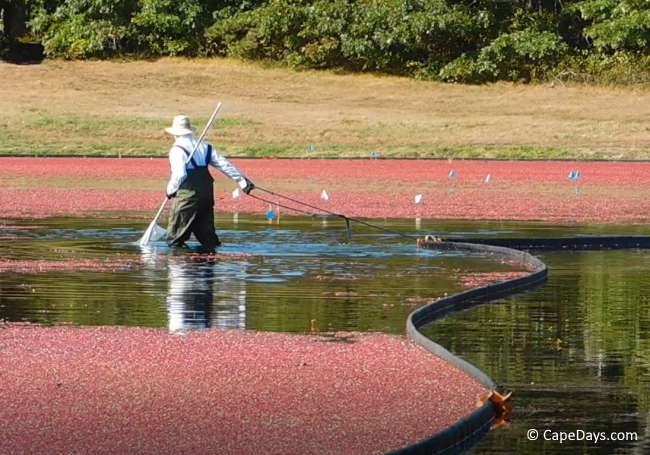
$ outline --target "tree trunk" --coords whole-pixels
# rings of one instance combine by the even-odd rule
[[[11,39],[14,40],[25,35],[27,31],[26,22],[27,18],[26,13],[26,8],[23,2],[17,4],[13,2],[10,3],[6,2],[0,2],[0,8],[3,12],[3,26],[5,35]]]

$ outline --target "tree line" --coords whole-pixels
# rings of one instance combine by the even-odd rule
[[[650,0],[242,0],[0,0],[1,23],[0,48],[6,49],[17,40],[36,40],[43,44],[45,56],[69,59],[106,58],[129,55],[140,57],[171,56],[209,57],[222,56],[279,62],[295,68],[324,68],[406,75],[418,78],[454,82],[479,83],[500,80],[523,81],[540,80],[571,75],[603,82],[650,82]]]

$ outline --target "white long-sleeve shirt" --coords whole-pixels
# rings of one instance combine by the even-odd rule
[[[174,145],[170,149],[169,154],[169,158],[171,169],[171,176],[167,186],[167,194],[172,194],[176,193],[186,178],[188,170],[194,169],[194,165],[187,161],[188,156],[180,147],[184,148],[191,154],[197,141],[193,135],[176,136]],[[202,142],[192,157],[198,166],[211,165],[236,182],[242,189],[246,187],[246,178],[243,173],[213,147],[211,156],[207,157],[208,143]]]

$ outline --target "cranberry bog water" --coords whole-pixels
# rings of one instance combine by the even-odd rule
[[[171,250],[162,242],[142,250],[136,243],[161,200],[168,169],[164,159],[50,158],[2,158],[0,285],[4,372],[11,393],[4,394],[1,418],[7,429],[2,449],[11,452],[32,443],[35,452],[45,453],[45,441],[57,441],[57,448],[93,452],[135,449],[159,453],[162,447],[177,447],[171,441],[194,441],[198,452],[217,445],[228,453],[246,453],[246,448],[269,440],[269,450],[336,453],[385,452],[419,441],[472,411],[484,389],[461,372],[409,344],[403,336],[406,316],[416,307],[465,289],[511,278],[523,273],[517,267],[479,256],[421,250],[405,238],[354,223],[350,242],[338,217],[307,217],[245,197],[233,198],[233,183],[217,178],[217,226],[225,246],[214,256]],[[599,442],[597,449],[606,452],[647,446],[643,415],[647,414],[648,366],[647,253],[640,251],[610,252],[546,252],[539,255],[552,268],[549,282],[540,290],[450,317],[429,327],[426,335],[483,368],[506,389],[515,391],[514,419],[508,429],[491,432],[480,444],[481,452],[498,453],[517,444],[521,453],[538,453],[539,442],[522,440],[530,428],[557,427],[559,413],[566,427],[586,425],[593,432],[636,432],[637,440]],[[260,186],[406,234],[451,237],[551,237],[610,234],[647,234],[648,167],[647,163],[367,160],[241,160],[235,162]],[[424,386],[438,398],[425,407],[409,401],[420,394],[387,394],[391,384],[406,384],[405,373],[414,389]],[[207,437],[206,416],[228,429],[249,421],[252,437],[232,431],[233,438]],[[147,424],[113,436],[136,414],[145,416]],[[233,383],[227,394],[213,394],[211,376]],[[322,428],[335,412],[339,417],[336,437]],[[412,420],[396,419],[398,406],[410,406]],[[279,420],[255,419],[262,405]],[[193,406],[190,383],[200,391],[202,406]],[[289,394],[304,388],[314,391],[309,400]],[[232,403],[229,413],[209,414],[222,403]],[[333,383],[346,398],[339,402],[329,395]],[[547,448],[549,454],[565,451],[567,442]],[[308,445],[293,437],[312,430]],[[98,425],[106,425],[99,439],[90,436]],[[372,364],[346,362],[367,357],[371,351]],[[194,422],[206,431],[181,430]],[[244,352],[254,364],[237,363]],[[586,441],[572,441],[569,446],[580,449]],[[69,414],[73,397],[79,414]],[[370,375],[348,376],[359,369]],[[133,359],[149,362],[134,368]],[[181,379],[169,373],[186,371]],[[602,404],[599,412],[584,412]],[[23,369],[8,368],[19,361]],[[375,382],[376,373],[387,382]]]
[[[487,258],[432,254],[418,250],[413,244],[363,229],[355,230],[353,244],[344,244],[343,226],[310,219],[288,219],[270,224],[262,216],[221,216],[222,238],[227,243],[218,255],[176,254],[157,244],[153,250],[141,251],[134,245],[146,224],[128,220],[55,218],[15,222],[2,231],[12,238],[12,248],[3,248],[1,318],[11,322],[0,330],[4,354],[3,383],[11,393],[3,394],[0,417],[6,430],[2,445],[9,452],[28,446],[40,454],[52,447],[95,453],[136,450],[157,454],[187,444],[209,454],[216,445],[225,453],[246,453],[249,447],[263,445],[276,452],[381,453],[416,442],[471,412],[485,390],[467,376],[412,345],[403,337],[405,317],[413,308],[466,288],[510,278],[520,272],[508,264],[495,264]],[[643,403],[647,390],[643,329],[631,339],[625,334],[648,323],[643,294],[648,283],[644,271],[650,257],[640,252],[545,253],[541,256],[556,272],[541,290],[449,318],[428,328],[426,335],[475,363],[516,393],[515,414],[510,427],[492,432],[481,444],[483,451],[499,453],[535,425],[555,425],[559,411],[566,426],[584,422],[596,431],[636,431],[643,443]],[[475,223],[423,221],[422,229],[457,236],[473,232],[483,236],[524,233],[530,236],[593,233],[588,227],[494,222]],[[618,358],[604,365],[602,374],[593,350]],[[386,224],[394,229],[415,229],[412,219]],[[606,443],[607,449],[634,447],[632,441]],[[585,415],[584,408],[602,402],[601,411]],[[207,431],[215,421],[232,431]],[[435,398],[423,405],[418,398],[435,392]],[[521,451],[535,453],[536,445],[530,441]],[[615,368],[622,363],[636,367],[632,370]],[[296,439],[295,434],[309,434],[309,440]],[[616,232],[622,227],[613,225],[604,232]],[[408,418],[397,410],[409,408]],[[612,414],[621,422],[612,427]],[[602,401],[611,396],[618,405]]]

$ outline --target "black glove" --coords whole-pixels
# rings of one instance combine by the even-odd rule
[[[252,181],[245,177],[246,185],[242,190],[244,193],[249,194],[255,187],[255,186]]]
[[[177,193],[178,192],[175,192],[171,194],[166,194],[167,199],[169,200],[175,197],[176,197]]]

